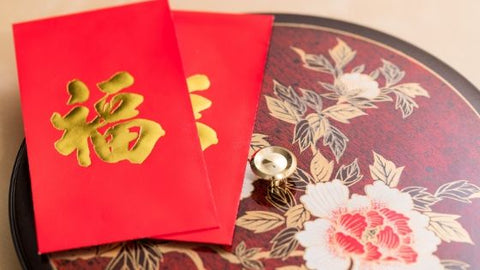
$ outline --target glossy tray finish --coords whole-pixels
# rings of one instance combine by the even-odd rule
[[[386,269],[390,267],[397,269],[477,269],[480,264],[480,232],[478,228],[480,204],[480,165],[480,127],[479,123],[480,93],[466,79],[438,60],[413,46],[385,34],[356,25],[328,19],[294,15],[277,15],[264,80],[250,152],[268,145],[278,145],[291,150],[298,158],[298,169],[288,181],[286,188],[269,189],[269,182],[255,179],[247,167],[233,245],[226,247],[188,243],[142,240],[40,256],[36,255],[35,238],[27,159],[24,144],[20,149],[12,176],[10,199],[10,213],[12,233],[20,259],[25,269],[198,269]]]

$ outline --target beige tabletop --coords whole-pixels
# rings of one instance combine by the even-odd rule
[[[433,54],[458,71],[479,88],[480,84],[480,9],[480,0],[468,0],[446,1],[440,0],[362,0],[244,0],[240,1],[226,0],[171,0],[172,9],[181,9],[238,12],[270,12],[293,13],[328,17],[356,23],[388,33],[413,44]],[[14,52],[11,29],[11,23],[54,15],[131,2],[127,0],[83,0],[79,1],[57,0],[36,1],[32,0],[0,0],[0,7],[0,167],[0,269],[21,269],[11,239],[8,214],[8,191],[12,166],[17,151],[23,137],[23,128],[19,101]]]

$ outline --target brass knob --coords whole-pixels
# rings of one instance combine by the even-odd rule
[[[250,161],[250,165],[253,173],[262,179],[271,181],[272,186],[278,186],[285,182],[286,179],[294,173],[297,167],[297,160],[295,156],[292,152],[285,148],[277,146],[270,146],[261,149],[256,152],[253,156]]]

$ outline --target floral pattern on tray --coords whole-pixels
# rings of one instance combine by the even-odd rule
[[[409,150],[375,147],[357,156],[347,150],[362,144],[361,139],[344,132],[377,110],[386,110],[384,104],[392,104],[394,111],[383,112],[398,125],[407,125],[410,117],[423,108],[421,104],[427,104],[433,92],[425,84],[409,80],[401,65],[391,59],[379,58],[374,66],[369,63],[352,64],[361,50],[349,44],[341,34],[324,30],[310,30],[320,32],[336,42],[332,46],[318,50],[308,50],[294,44],[272,47],[265,84],[255,131],[252,138],[250,155],[262,147],[281,144],[291,149],[296,148],[300,166],[284,187],[271,187],[267,182],[256,178],[247,165],[233,246],[229,247],[213,246],[199,244],[143,240],[59,253],[50,255],[51,266],[56,269],[72,269],[94,265],[99,269],[213,269],[268,269],[289,270],[314,269],[468,269],[470,264],[455,256],[439,255],[437,251],[449,243],[475,247],[471,234],[461,223],[461,217],[449,204],[470,204],[480,197],[480,188],[470,180],[448,179],[440,183],[433,182],[425,186],[404,177],[414,175],[419,166],[400,163],[392,152]],[[270,58],[280,58],[287,53],[295,60],[286,63],[298,74],[308,72],[305,76],[312,78],[317,84],[302,85],[297,81],[291,85],[274,76],[282,70],[269,72]],[[276,29],[293,28],[276,25]],[[271,40],[275,44],[276,31]]]

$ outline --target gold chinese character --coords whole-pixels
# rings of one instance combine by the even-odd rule
[[[197,94],[191,94],[194,92],[207,90],[210,86],[209,78],[206,75],[198,74],[197,75],[193,75],[187,78],[187,84],[194,113],[195,119],[197,120],[201,118],[202,116],[200,112],[209,108],[213,104],[210,100],[204,97]],[[201,145],[203,151],[212,145],[218,143],[218,139],[215,130],[203,123],[196,121],[197,129]]]
[[[97,84],[98,89],[106,94],[94,104],[96,115],[91,121],[86,120],[90,112],[87,107],[78,105],[87,101],[89,97],[89,88],[81,81],[76,79],[71,81],[67,84],[67,90],[70,96],[67,105],[75,105],[68,113],[63,116],[56,112],[51,116],[51,123],[57,129],[64,131],[62,137],[53,144],[60,154],[67,156],[76,150],[77,160],[80,166],[87,167],[91,165],[89,139],[91,140],[95,152],[100,159],[109,163],[115,163],[123,160],[127,160],[132,163],[140,164],[148,157],[159,138],[165,135],[165,132],[159,124],[151,120],[138,118],[134,119],[140,112],[136,109],[144,100],[142,95],[131,93],[117,93],[134,84],[134,78],[127,72],[118,72],[106,81]],[[104,133],[98,130],[106,127]]]

